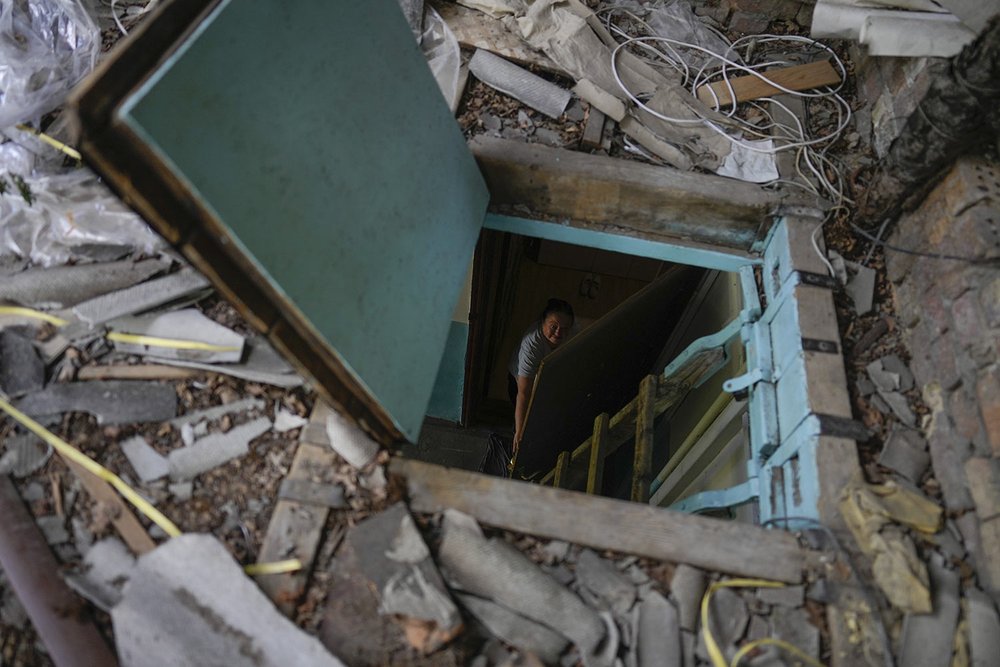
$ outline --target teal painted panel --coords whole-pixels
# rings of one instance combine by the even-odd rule
[[[412,441],[417,437],[451,328],[451,319],[484,217],[489,192],[395,0],[348,2],[226,0],[169,60],[123,106],[122,119],[151,146],[229,230],[231,240],[312,325]]]
[[[452,321],[446,347],[440,363],[433,391],[426,415],[456,422],[461,421],[465,378],[465,367],[469,328],[467,323]]]

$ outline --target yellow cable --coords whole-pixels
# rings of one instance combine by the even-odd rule
[[[288,573],[301,570],[303,566],[300,560],[294,558],[285,560],[266,563],[257,563],[248,565],[244,567],[244,571],[251,576]]]
[[[40,311],[29,308],[16,306],[0,306],[0,315],[8,315],[19,316],[42,320],[59,327],[66,325],[68,321],[53,315]]]
[[[42,132],[24,124],[17,124],[16,127],[21,130],[36,135],[42,141],[56,149],[77,160],[81,160],[82,156],[77,150],[58,140]]]
[[[117,332],[110,332],[105,336],[109,340],[129,344],[141,345],[149,347],[162,347],[183,350],[193,350],[219,352],[239,351],[240,347],[236,346],[223,346],[192,340],[166,338]]]
[[[730,667],[709,628],[709,606],[712,595],[718,590],[724,588],[765,587],[785,587],[783,583],[760,579],[739,579],[734,579],[715,582],[709,586],[701,602],[701,614],[702,634],[707,651],[714,667]]]
[[[164,515],[119,478],[119,477],[49,431],[32,419],[14,407],[3,398],[0,398],[0,408],[14,419],[54,448],[64,457],[78,464],[101,479],[107,482],[113,487],[138,510],[145,515],[171,537],[175,537],[181,534],[180,529]]]
[[[764,645],[774,645],[790,653],[809,665],[816,667],[825,667],[820,663],[800,649],[789,642],[775,638],[762,638],[750,642],[741,647],[734,656],[730,667],[737,667],[742,659],[750,652],[759,646]]]

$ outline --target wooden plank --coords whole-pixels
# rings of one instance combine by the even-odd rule
[[[804,569],[819,565],[818,554],[802,549],[792,534],[778,530],[766,530],[756,526],[701,517],[640,504],[446,468],[413,460],[395,458],[390,465],[390,472],[406,477],[411,509],[420,512],[439,512],[450,508],[469,514],[487,525],[588,546],[694,566],[737,576],[756,577],[791,583],[802,582]]]
[[[77,374],[77,381],[122,379],[131,380],[177,380],[206,375],[210,372],[204,370],[192,369],[156,364],[144,364],[140,365],[113,365],[87,366],[80,369]]]
[[[121,538],[135,554],[141,555],[154,549],[156,544],[119,494],[106,482],[73,461],[63,458],[63,460],[79,479],[87,492],[95,502],[102,504]]]
[[[561,488],[565,481],[569,463],[570,461],[570,452],[564,451],[559,454],[554,470],[553,483],[554,488]]]
[[[686,172],[667,167],[480,135],[469,142],[489,187],[493,207],[514,206],[530,210],[538,217],[550,216],[570,220],[572,225],[594,227],[621,234],[624,228],[645,238],[661,241],[673,239],[683,243],[707,243],[715,247],[749,251],[759,233],[766,233],[768,215],[781,202],[777,194],[768,192],[753,184],[707,174]]]
[[[568,76],[566,72],[546,55],[534,49],[506,27],[502,22],[479,11],[464,7],[452,2],[443,2],[437,0],[430,3],[450,28],[461,46],[472,49],[483,49],[523,65],[535,65],[543,70]]]
[[[653,429],[655,417],[655,400],[658,376],[650,375],[642,380],[637,398],[635,433],[635,448],[632,479],[631,500],[635,502],[644,503],[648,502],[651,477],[651,467],[653,444]]]
[[[535,386],[525,420],[522,443],[514,465],[529,475],[552,468],[560,451],[572,449],[592,434],[592,420],[601,412],[616,413],[635,393],[637,385],[650,371],[670,332],[684,302],[702,273],[693,267],[675,266],[657,280],[639,291],[545,358],[535,379]]]
[[[600,148],[602,144],[606,115],[595,107],[591,106],[584,128],[581,140],[581,147],[590,150],[595,150]]]
[[[603,487],[603,478],[607,447],[609,423],[610,419],[608,413],[602,413],[595,418],[592,439],[591,437],[590,456],[586,492],[592,495],[600,495]]]
[[[746,75],[725,81],[721,81],[701,86],[697,92],[699,100],[709,106],[723,106],[732,104],[732,95],[740,102],[762,98],[786,92],[754,75]],[[802,91],[824,86],[832,86],[840,83],[840,75],[829,61],[824,60],[802,65],[798,65],[769,70],[760,74],[768,80],[789,90]]]
[[[261,588],[282,612],[290,616],[294,613],[297,602],[305,590],[330,509],[326,507],[287,500],[277,500],[258,557],[258,562],[269,562],[298,557],[304,567],[297,572],[256,576],[257,581]],[[318,401],[310,417],[310,424],[305,428],[286,479],[323,483],[334,483],[331,473],[336,457],[328,442],[313,443],[306,440],[306,436],[319,430],[314,427],[323,425],[331,408]],[[321,432],[325,435],[325,427]]]

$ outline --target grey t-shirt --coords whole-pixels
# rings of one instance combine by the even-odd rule
[[[538,370],[544,357],[551,353],[554,349],[543,336],[540,327],[541,322],[535,322],[525,333],[521,340],[520,346],[515,350],[509,361],[508,370],[515,378],[519,376],[534,377]]]

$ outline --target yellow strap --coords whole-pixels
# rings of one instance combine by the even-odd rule
[[[0,397],[0,408],[14,419],[54,448],[64,457],[80,465],[87,470],[108,483],[113,487],[138,510],[145,515],[171,537],[175,537],[181,534],[180,529],[163,514],[114,474],[72,446],[62,440]]]
[[[42,320],[59,327],[66,325],[69,321],[47,313],[30,308],[15,306],[0,306],[0,315],[6,315],[19,316]]]
[[[105,336],[109,340],[129,344],[141,345],[151,347],[161,347],[182,350],[193,350],[219,352],[239,351],[239,346],[223,346],[192,340],[166,338],[118,332],[110,332]]]
[[[712,583],[708,588],[702,600],[701,607],[701,620],[703,637],[707,651],[714,667],[730,667],[710,630],[709,623],[709,606],[712,595],[718,590],[723,588],[768,587],[772,588],[786,586],[783,583],[760,579],[732,579]]]
[[[753,650],[762,645],[774,645],[794,655],[805,663],[814,667],[823,667],[822,663],[818,662],[799,648],[788,642],[775,638],[763,638],[749,642],[741,647],[734,656],[730,667],[737,667],[743,658]]]
[[[248,565],[244,567],[245,573],[252,576],[288,573],[301,570],[303,566],[300,560],[294,558],[285,560],[265,563],[257,563]]]
[[[64,143],[42,132],[24,124],[17,124],[16,127],[21,130],[35,135],[43,142],[64,153],[74,159],[81,160],[82,156],[78,151]]]

